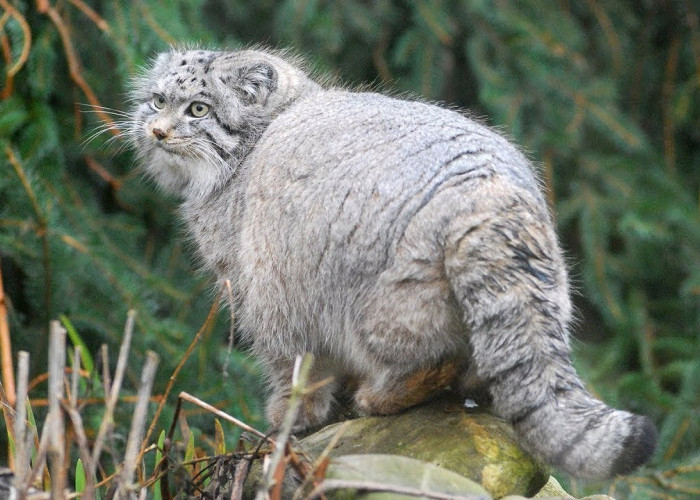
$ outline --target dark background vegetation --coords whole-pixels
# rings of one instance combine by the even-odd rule
[[[107,143],[108,133],[82,146],[104,117],[88,110],[91,103],[124,110],[129,80],[154,54],[174,43],[195,42],[207,47],[238,47],[255,43],[295,48],[319,70],[339,77],[348,84],[372,84],[465,108],[505,131],[526,149],[541,170],[572,268],[579,312],[574,349],[577,365],[594,392],[613,405],[650,415],[660,427],[660,444],[649,470],[606,485],[570,484],[574,491],[611,491],[623,498],[680,497],[700,494],[700,2],[694,0],[606,0],[438,1],[223,0],[45,1],[0,0],[0,60],[4,60],[0,80],[0,256],[14,352],[21,349],[32,353],[32,375],[44,373],[48,321],[65,313],[93,352],[105,341],[115,352],[129,307],[138,311],[137,330],[129,376],[136,381],[146,348],[162,354],[156,393],[161,390],[214,300],[208,277],[199,274],[174,212],[175,200],[165,198],[134,173],[133,153]],[[177,390],[187,390],[262,428],[259,374],[253,361],[237,351],[227,354],[228,317],[223,313],[177,381]],[[196,428],[197,432],[210,433],[208,419]],[[30,395],[39,398],[46,387],[39,385]]]

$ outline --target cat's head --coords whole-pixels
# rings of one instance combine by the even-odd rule
[[[202,198],[224,185],[235,173],[247,154],[272,120],[301,95],[319,88],[305,73],[283,59],[267,52],[251,50],[231,52],[218,52],[198,50],[172,50],[158,56],[151,67],[135,81],[131,97],[135,104],[129,126],[128,135],[142,161],[146,173],[167,191],[188,198]]]

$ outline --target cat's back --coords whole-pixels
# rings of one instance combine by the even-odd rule
[[[293,162],[287,172],[291,180],[313,173],[323,177],[336,167],[344,167],[348,173],[375,173],[376,178],[400,174],[411,180],[410,174],[427,174],[438,171],[453,171],[463,172],[467,164],[476,168],[479,163],[488,163],[492,170],[520,180],[525,187],[534,181],[528,162],[515,147],[492,129],[456,111],[425,102],[395,98],[376,93],[335,90],[322,90],[299,100],[273,120],[253,151],[253,157],[261,156],[267,159],[271,156],[281,154]]]
[[[459,189],[461,198],[468,201],[470,194],[470,181],[500,175],[540,198],[535,178],[525,157],[501,135],[457,112],[430,104],[393,98],[379,94],[332,90],[321,90],[299,100],[273,120],[242,165],[247,180],[243,195],[246,206],[241,234],[242,254],[269,255],[272,260],[285,255],[285,268],[305,273],[312,269],[335,279],[342,277],[374,276],[388,265],[401,237],[418,212],[431,202],[440,203],[441,191]],[[258,270],[251,265],[251,278]]]
[[[448,185],[465,182],[469,179],[502,175],[539,198],[538,185],[529,163],[519,150],[495,131],[455,111],[431,104],[388,97],[380,94],[333,90],[323,90],[299,100],[273,120],[244,163],[249,175],[248,197],[282,206],[289,212],[295,205],[312,215],[321,203],[324,213],[356,202],[365,215],[390,220],[408,218],[438,191]]]

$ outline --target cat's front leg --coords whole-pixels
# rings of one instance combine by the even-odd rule
[[[307,387],[314,389],[304,395],[293,428],[293,432],[299,432],[325,423],[331,413],[337,382],[329,368],[329,363],[321,359],[314,359]],[[280,427],[289,409],[289,404],[292,386],[292,378],[294,367],[294,359],[277,359],[273,361],[265,362],[265,370],[270,389],[270,394],[267,400],[266,409],[267,420],[274,427]]]

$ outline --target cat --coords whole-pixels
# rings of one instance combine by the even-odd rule
[[[159,55],[132,87],[134,106],[125,134],[141,160],[142,168],[161,188],[182,198],[180,212],[206,266],[221,280],[233,282],[236,323],[262,364],[271,389],[266,411],[270,423],[278,425],[286,411],[295,356],[308,352],[315,356],[311,380],[334,379],[305,398],[296,426],[297,430],[319,425],[327,420],[339,391],[354,390],[354,404],[364,414],[391,414],[421,402],[448,385],[467,392],[477,384],[489,391],[494,412],[512,424],[523,447],[536,458],[581,478],[600,478],[629,472],[649,459],[656,445],[656,429],[648,418],[610,408],[589,394],[571,364],[568,330],[572,312],[566,266],[538,179],[526,157],[500,134],[458,112],[427,103],[335,87],[316,81],[297,59],[269,50],[214,51],[174,49]]]

